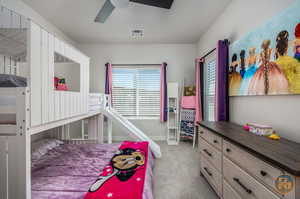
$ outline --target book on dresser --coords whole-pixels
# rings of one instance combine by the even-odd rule
[[[265,137],[252,134],[243,130],[242,126],[227,122],[200,122],[198,130],[199,138],[199,147],[201,162],[201,173],[215,191],[220,198],[225,199],[300,199],[300,144],[285,139],[277,140],[272,140]]]

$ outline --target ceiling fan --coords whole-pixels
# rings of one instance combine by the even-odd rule
[[[106,1],[101,9],[98,13],[95,19],[95,22],[101,23],[105,23],[105,22],[107,19],[112,13],[115,8],[124,8],[129,6],[129,2],[133,2],[142,4],[166,9],[170,9],[172,5],[174,0],[106,0]]]

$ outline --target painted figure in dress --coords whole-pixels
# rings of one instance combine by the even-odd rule
[[[240,55],[240,74],[242,78],[243,78],[246,71],[245,67],[246,65],[245,57],[246,53],[246,51],[245,50],[241,50]]]
[[[247,95],[248,93],[249,85],[251,80],[256,72],[257,68],[257,63],[256,65],[257,60],[256,49],[257,48],[253,47],[249,49],[249,57],[247,59],[246,63],[248,66],[244,75],[243,78],[239,93],[241,94],[239,95]]]
[[[288,92],[288,82],[283,72],[282,71],[276,63],[271,61],[271,57],[273,50],[270,48],[271,42],[270,40],[264,40],[261,47],[262,49],[259,60],[260,61],[260,65],[258,69],[251,80],[248,91],[249,96],[250,95],[262,95],[283,94],[287,94]]]
[[[284,73],[288,81],[289,87],[289,93],[293,94],[300,93],[300,62],[295,58],[290,56],[288,56],[289,35],[288,31],[283,30],[279,33],[276,40],[277,41],[276,50],[276,62],[277,64],[281,69]],[[297,53],[298,52],[296,50],[295,53]],[[296,57],[297,54],[295,54],[295,57]]]
[[[238,94],[242,78],[239,72],[237,72],[237,68],[239,64],[238,60],[237,59],[237,54],[234,54],[232,57],[232,62],[230,66],[229,82],[230,94],[230,95],[234,95]]]

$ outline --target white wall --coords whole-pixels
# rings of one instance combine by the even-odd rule
[[[194,80],[194,61],[196,54],[196,45],[190,44],[145,44],[129,45],[125,44],[117,45],[113,44],[85,45],[79,45],[80,49],[91,58],[90,78],[91,92],[104,92],[105,70],[105,64],[108,62],[116,64],[159,64],[164,62],[168,62],[168,75],[169,81],[176,81],[183,80],[184,77],[188,82],[193,84]]]
[[[202,35],[198,44],[198,56],[200,56],[216,46],[216,42],[220,39],[229,38],[231,42],[233,42],[239,39],[249,32],[254,30],[259,26],[264,24],[268,20],[289,6],[295,1],[293,0],[254,0],[250,1],[240,0],[234,0],[232,2],[212,25],[205,34]],[[247,122],[257,122],[274,126],[278,133],[284,137],[295,141],[300,142],[300,127],[299,122],[300,108],[299,104],[300,100],[300,95],[296,95],[292,96],[262,96],[240,97],[230,97],[230,120],[236,123],[243,124]]]
[[[168,80],[171,81],[181,82],[185,77],[189,84],[193,84],[194,80],[194,61],[196,54],[196,45],[188,44],[164,44],[142,45],[144,44],[136,45],[118,45],[100,44],[98,45],[83,45],[79,46],[81,50],[91,58],[90,78],[91,92],[104,92],[105,83],[105,63],[109,62],[116,64],[159,64],[164,62],[168,62]],[[133,123],[148,135],[155,139],[161,139],[165,137],[166,129],[166,124],[161,124],[159,120],[134,120]],[[126,134],[123,134],[121,129],[114,125],[114,129],[113,134],[115,139],[121,139]]]
[[[19,14],[31,19],[32,20],[36,23],[43,27],[48,31],[52,33],[61,39],[72,45],[76,46],[77,44],[76,42],[71,39],[67,36],[61,31],[35,11],[21,0],[0,0],[0,3],[7,8],[14,11]]]

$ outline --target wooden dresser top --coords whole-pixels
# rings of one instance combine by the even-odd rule
[[[233,123],[227,122],[199,122],[200,126],[209,130],[221,136],[225,139],[241,147],[255,156],[296,176],[300,176],[300,144],[295,142],[290,141],[286,139],[282,138],[276,141],[265,137],[256,135],[246,131],[239,125]]]

